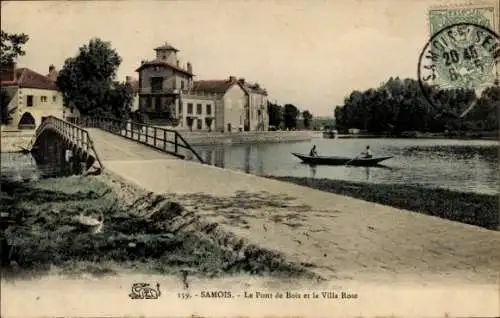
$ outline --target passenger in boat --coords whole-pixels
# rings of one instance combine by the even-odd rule
[[[312,149],[310,151],[309,156],[317,156],[318,154],[316,149],[316,145],[313,145]]]
[[[367,146],[366,147],[365,153],[364,151],[362,154],[363,158],[372,158],[373,156],[373,154],[371,150],[369,145]]]

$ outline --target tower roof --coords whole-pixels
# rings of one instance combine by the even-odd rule
[[[154,49],[156,51],[162,50],[167,51],[172,51],[179,52],[179,50],[174,47],[166,42],[165,41],[164,45],[159,46]]]

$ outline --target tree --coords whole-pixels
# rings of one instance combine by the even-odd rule
[[[209,133],[210,132],[212,131],[212,127],[211,127],[213,120],[213,118],[211,117],[205,117],[205,123],[208,128]]]
[[[336,108],[335,113],[336,124],[339,129],[357,128],[366,130],[373,133],[390,133],[398,135],[405,131],[438,132],[461,129],[465,127],[472,129],[476,124],[481,125],[487,123],[487,127],[493,127],[498,117],[492,106],[496,96],[491,99],[487,98],[483,101],[477,100],[474,90],[456,89],[443,90],[429,85],[423,87],[425,94],[432,101],[431,105],[425,97],[417,80],[409,79],[402,80],[396,77],[389,80],[376,89],[370,89],[363,92],[353,91],[344,101],[344,105]],[[458,116],[474,101],[484,106],[478,107],[463,121]]]
[[[9,109],[8,107],[11,100],[11,97],[6,90],[2,89],[0,91],[0,122],[2,125],[6,125],[11,123],[12,119],[12,114],[15,112],[16,108]]]
[[[79,48],[79,53],[74,57],[67,59],[62,69],[59,73],[56,84],[63,95],[65,104],[69,105],[73,105],[79,110],[82,115],[93,116],[111,115],[122,119],[128,116],[133,97],[132,92],[126,84],[115,81],[117,69],[121,63],[121,58],[118,54],[111,46],[110,42],[105,42],[98,38],[94,38],[89,41],[89,43]]]
[[[299,113],[299,110],[294,105],[290,104],[285,104],[287,105],[284,105],[283,119],[285,127],[285,128],[290,129],[296,128],[297,124],[297,117]]]
[[[279,105],[268,101],[267,110],[268,111],[269,125],[277,127],[280,127],[282,122],[283,122],[283,111],[282,106]]]
[[[313,116],[308,110],[306,110],[302,112],[302,116],[304,121],[304,125],[306,129],[310,129],[311,127]]]
[[[194,122],[194,118],[190,116],[188,116],[187,118],[186,116],[186,121],[188,126],[190,130],[191,132],[192,130],[192,129]]]
[[[1,29],[0,40],[0,64],[2,68],[10,65],[20,56],[24,56],[25,52],[22,47],[24,45],[28,42],[29,36],[23,33],[17,34],[10,34]]]
[[[131,113],[131,109],[133,101],[133,89],[131,85],[127,83],[114,82],[111,89],[108,92],[107,99],[110,111],[110,115],[115,118],[126,119],[130,118]]]

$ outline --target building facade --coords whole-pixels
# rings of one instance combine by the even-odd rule
[[[70,110],[64,108],[62,94],[58,91],[54,80],[48,77],[38,73],[28,68],[16,68],[14,63],[9,69],[3,69],[1,77],[1,86],[7,97],[6,103],[10,114],[10,119],[5,128],[14,129],[36,129],[41,123],[44,117],[53,116],[64,118],[66,112]],[[54,70],[51,65],[50,70]]]
[[[193,82],[193,76],[191,64],[188,62],[185,68],[181,66],[176,54],[179,50],[166,43],[159,47],[155,48],[156,56],[154,60],[148,61],[142,61],[140,67],[136,70],[139,74],[139,85],[138,92],[139,96],[138,105],[139,110],[151,119],[171,119],[177,117],[176,110],[179,109],[179,104],[181,91],[185,91],[189,90]]]
[[[193,88],[192,92],[198,96],[205,94],[211,95],[214,102],[214,110],[215,108],[214,118],[215,122],[214,129],[219,132],[227,132],[244,131],[245,114],[245,110],[248,106],[248,94],[243,85],[237,81],[236,77],[232,76],[225,80],[202,80],[194,82]]]
[[[267,109],[268,95],[266,90],[260,87],[259,83],[250,83],[246,82],[242,77],[238,81],[244,88],[247,92],[248,98],[247,106],[245,110],[245,131],[267,131],[269,127],[269,121]]]
[[[223,132],[268,130],[267,97],[267,92],[257,84],[246,83],[243,79],[238,80],[233,76],[223,80],[204,80],[194,81],[193,66],[188,62],[185,66],[181,65],[177,55],[179,50],[166,43],[159,47],[155,48],[156,56],[153,61],[143,61],[137,70],[139,74],[138,89],[138,109],[154,123],[156,119],[165,119],[165,124],[184,130],[203,130]]]

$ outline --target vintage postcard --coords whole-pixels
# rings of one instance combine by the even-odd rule
[[[500,16],[499,1],[379,0],[265,0],[131,1],[1,1],[1,154],[0,163],[1,317],[500,317],[500,211],[499,206]]]

